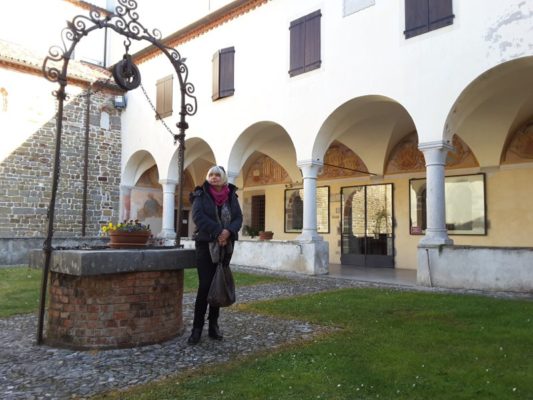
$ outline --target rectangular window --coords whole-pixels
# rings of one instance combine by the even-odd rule
[[[252,204],[251,223],[251,227],[255,230],[261,231],[265,229],[265,195],[257,195],[252,197]]]
[[[474,175],[455,176],[445,177],[445,184],[446,227],[450,235],[486,235],[487,231],[486,224],[485,181],[485,174],[476,174]],[[426,229],[426,179],[410,179],[410,234],[424,234]]]
[[[372,6],[375,5],[375,0],[344,0],[344,3],[343,16],[347,16],[351,14],[355,13],[364,9]]]
[[[212,101],[233,95],[235,91],[234,86],[234,57],[235,51],[234,47],[229,47],[216,52],[213,57],[213,82]]]
[[[405,29],[404,33],[406,38],[410,38],[452,24],[454,17],[452,6],[452,0],[405,0]]]
[[[320,39],[321,33],[320,25],[321,17],[321,10],[317,11],[293,21],[290,24],[290,68],[289,73],[291,77],[319,68],[321,64],[321,43]]]
[[[164,118],[172,115],[173,109],[173,76],[171,75],[156,81],[156,91],[157,95],[156,100],[156,119]]]
[[[285,189],[285,233],[297,233],[302,231],[303,225],[303,189]],[[329,189],[328,185],[323,187],[318,187],[316,191],[317,223],[317,229],[318,233],[329,233]]]

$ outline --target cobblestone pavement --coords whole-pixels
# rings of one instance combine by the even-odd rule
[[[232,307],[221,310],[220,325],[225,337],[222,342],[210,340],[205,333],[197,347],[186,344],[192,321],[194,294],[185,294],[184,299],[184,319],[186,330],[183,335],[161,344],[128,349],[100,351],[76,351],[35,345],[35,335],[37,323],[35,315],[17,316],[0,320],[0,398],[4,400],[25,399],[77,399],[114,389],[120,389],[149,382],[193,368],[227,361],[259,351],[275,348],[283,344],[301,340],[308,340],[326,329],[303,321],[284,320],[244,312]],[[238,304],[258,300],[284,297],[348,287],[379,287],[379,284],[340,279],[296,276],[288,274],[286,282],[238,288]]]

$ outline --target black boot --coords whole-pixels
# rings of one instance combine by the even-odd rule
[[[216,320],[212,321],[211,320],[209,321],[208,336],[211,338],[217,340],[221,340],[224,338],[223,337],[220,331],[218,324]]]
[[[199,343],[201,336],[202,332],[202,328],[193,328],[192,332],[189,338],[188,339],[188,344],[193,345],[195,345]]]

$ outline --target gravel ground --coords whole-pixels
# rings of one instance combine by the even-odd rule
[[[302,340],[309,340],[326,330],[326,328],[299,321],[284,320],[240,311],[234,307],[222,309],[219,324],[224,334],[224,340],[220,342],[208,339],[205,329],[201,342],[195,347],[186,344],[192,322],[194,294],[185,294],[184,299],[184,319],[186,330],[181,336],[160,344],[128,349],[97,351],[76,351],[35,345],[36,315],[23,315],[0,320],[0,398],[5,400],[22,399],[72,399],[87,398],[95,394],[114,389],[122,389],[156,380],[201,366],[227,362],[236,358],[278,347],[284,344]],[[403,287],[327,277],[305,277],[292,274],[280,274],[287,278],[286,282],[237,288],[237,303],[244,303],[259,300],[285,297],[349,287],[394,287],[401,290],[441,291],[437,289]],[[501,293],[501,297],[517,297]]]

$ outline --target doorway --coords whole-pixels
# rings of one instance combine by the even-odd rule
[[[372,185],[345,187],[341,189],[342,214],[341,225],[341,264],[346,265],[394,268],[394,237],[393,214],[393,184],[378,184]]]

